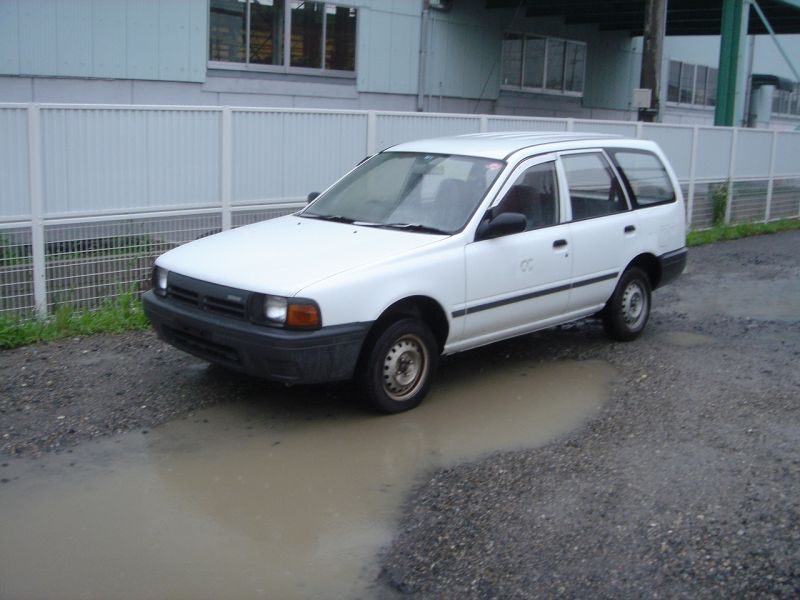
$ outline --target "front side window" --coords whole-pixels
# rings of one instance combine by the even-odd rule
[[[557,179],[555,162],[551,161],[532,166],[525,170],[517,177],[512,186],[493,210],[494,215],[508,212],[523,214],[526,218],[527,224],[526,231],[554,225],[559,222],[559,205]]]
[[[343,72],[355,72],[357,9],[333,3],[297,0],[211,0],[209,27],[209,59],[217,68],[235,64],[239,68],[270,66],[295,67]]]
[[[675,201],[675,193],[665,167],[657,156],[645,151],[621,150],[609,149],[610,153],[623,177],[627,180],[637,206],[644,206]]]
[[[624,195],[616,177],[604,156],[596,151],[591,153],[565,155],[561,157],[567,181],[573,220],[579,220],[617,213],[628,209]]]
[[[384,152],[367,161],[333,186],[302,212],[299,216],[372,226],[436,233],[454,233],[463,228],[494,181],[505,165],[502,161],[451,155],[393,152]]]
[[[502,87],[509,89],[518,89],[524,91],[543,91],[574,95],[582,95],[584,88],[586,61],[586,43],[519,33],[508,32],[504,34],[502,49]]]

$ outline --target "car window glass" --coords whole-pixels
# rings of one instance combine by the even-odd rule
[[[555,162],[551,161],[533,166],[523,171],[515,180],[513,185],[506,193],[494,210],[495,216],[505,212],[520,213],[526,217],[527,224],[526,231],[556,224],[559,220],[558,189]]]
[[[565,155],[561,157],[567,181],[573,220],[578,220],[616,213],[627,210],[627,204],[620,185],[609,164],[600,153],[593,153]]]
[[[490,186],[505,165],[503,161],[451,155],[393,152],[384,152],[362,164],[318,198],[300,215],[342,218],[369,224],[390,226],[413,225],[453,233],[463,228]]]
[[[675,199],[675,193],[665,168],[658,157],[648,152],[639,152],[614,150],[612,154],[621,172],[627,180],[634,195],[634,199],[638,205],[643,206],[659,203],[670,202]]]

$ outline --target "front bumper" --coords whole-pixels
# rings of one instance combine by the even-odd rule
[[[266,327],[248,322],[207,313],[190,306],[182,306],[180,302],[159,296],[150,291],[143,295],[143,304],[146,315],[162,339],[177,348],[214,363],[270,380],[301,384],[329,382],[352,379],[361,348],[372,323],[356,323],[326,327],[311,331],[295,331]]]

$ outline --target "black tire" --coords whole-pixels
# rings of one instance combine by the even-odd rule
[[[619,341],[630,341],[638,337],[644,329],[649,317],[651,305],[651,285],[647,274],[639,268],[633,267],[624,272],[618,283],[601,316],[605,331],[612,338]]]
[[[429,391],[438,363],[439,350],[436,341],[427,325],[418,319],[405,318],[389,324],[374,340],[370,346],[365,349],[357,376],[357,383],[364,401],[369,408],[382,413],[391,414],[407,411],[419,405]]]

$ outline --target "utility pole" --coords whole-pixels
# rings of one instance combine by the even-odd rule
[[[643,49],[640,87],[651,90],[650,108],[640,109],[639,114],[639,120],[653,122],[657,120],[660,109],[660,84],[664,39],[666,30],[667,10],[667,0],[646,0],[644,29],[643,36]]]

